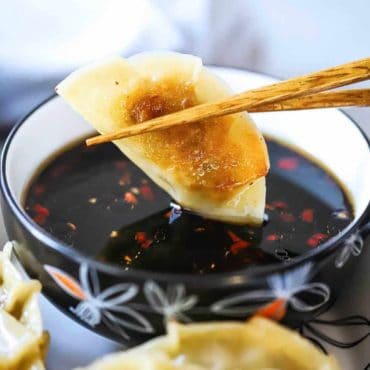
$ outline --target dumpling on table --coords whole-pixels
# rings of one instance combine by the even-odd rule
[[[184,207],[209,218],[237,224],[262,224],[265,202],[265,177],[270,167],[266,145],[263,137],[246,112],[179,126],[115,141],[120,150],[178,203]],[[152,53],[139,54],[127,59],[115,57],[80,69],[74,72],[57,86],[56,91],[88,122],[100,133],[108,133],[166,114],[199,104],[222,99],[230,95],[230,91],[220,79],[202,66],[201,60],[197,57],[176,53]]]
[[[246,370],[339,370],[339,366],[334,358],[323,353],[308,340],[302,337],[297,333],[267,319],[256,317],[246,323],[238,322],[212,322],[183,325],[170,321],[167,335],[152,340],[142,345],[127,351],[105,356],[82,370],[206,370],[216,369],[221,370],[239,369]]]
[[[43,331],[41,315],[38,302],[38,296],[42,286],[38,280],[25,280],[17,269],[12,263],[10,259],[12,251],[12,247],[9,242],[0,253],[0,369],[13,370],[45,370],[45,364],[44,363],[49,341],[49,337],[47,333]]]

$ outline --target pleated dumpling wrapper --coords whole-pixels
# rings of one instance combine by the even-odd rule
[[[265,202],[265,177],[269,168],[269,161],[265,141],[247,113],[241,113],[180,126],[115,141],[122,152],[181,205],[202,215],[217,220],[240,224],[262,224]],[[80,69],[74,72],[57,86],[56,91],[88,122],[100,133],[114,132],[122,128],[195,105],[222,99],[230,95],[230,91],[220,79],[203,67],[200,59],[193,56],[170,52],[166,53],[143,53],[126,59],[115,57]]]
[[[44,362],[45,356],[49,341],[48,334],[43,332],[41,315],[38,303],[38,296],[42,286],[38,280],[24,280],[22,276],[10,260],[12,246],[9,242],[0,253],[0,370],[41,370],[45,369]]]
[[[334,358],[323,353],[309,341],[295,332],[267,319],[255,317],[246,323],[236,322],[217,322],[182,325],[173,322],[169,324],[167,335],[150,341],[145,344],[125,352],[109,355],[97,361],[90,366],[79,370],[216,370],[339,370],[339,366]]]

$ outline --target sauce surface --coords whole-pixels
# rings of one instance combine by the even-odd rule
[[[126,269],[135,268],[156,271],[180,273],[185,272],[202,273],[234,271],[253,265],[260,265],[289,260],[316,247],[346,227],[353,218],[353,210],[344,192],[332,176],[311,160],[275,141],[267,140],[271,164],[270,172],[267,178],[266,221],[262,228],[234,225],[208,220],[183,209],[176,204],[138,168],[133,164],[111,143],[88,148],[81,143],[66,149],[49,162],[34,179],[25,198],[25,208],[30,217],[48,232],[60,240],[99,260],[112,262]]]

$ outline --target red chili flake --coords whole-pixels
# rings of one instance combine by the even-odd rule
[[[117,170],[123,170],[127,167],[127,163],[123,161],[116,161],[115,160],[114,165]]]
[[[315,233],[306,241],[307,245],[313,248],[317,246],[320,242],[328,238],[328,236],[327,234],[319,233]]]
[[[129,185],[131,182],[131,174],[129,172],[125,172],[127,173],[123,174],[119,180],[119,185],[122,186]]]
[[[154,199],[154,195],[151,188],[147,185],[145,184],[140,187],[140,192],[141,194],[144,198],[145,199],[149,201],[153,201]]]
[[[48,209],[45,207],[39,204],[35,204],[33,208],[34,211],[38,214],[46,216],[46,217],[49,216],[50,213]]]
[[[227,230],[228,235],[229,235],[233,242],[233,243],[230,247],[230,252],[234,255],[238,254],[239,251],[248,247],[252,244],[238,237],[235,233],[230,230]]]
[[[36,196],[38,196],[42,195],[45,191],[45,186],[40,184],[37,184],[33,189],[33,194]]]
[[[275,241],[280,239],[280,236],[277,234],[271,234],[267,236],[266,240],[271,241]]]
[[[265,208],[268,210],[274,210],[274,207],[271,205],[267,203],[266,202]]]
[[[252,244],[251,243],[243,240],[236,242],[231,245],[230,249],[231,253],[235,255],[239,253],[239,251],[248,247]]]
[[[123,198],[125,202],[134,206],[135,205],[138,203],[137,197],[131,192],[126,192],[123,197]]]
[[[298,159],[294,157],[283,157],[279,159],[277,165],[280,169],[289,170],[293,170],[297,168],[298,166]]]
[[[229,235],[233,242],[236,242],[242,240],[242,239],[238,237],[235,233],[230,230],[227,230],[228,235]]]
[[[271,206],[274,208],[272,209],[286,210],[288,208],[288,204],[286,202],[282,201],[275,201],[271,203]]]
[[[152,245],[153,241],[150,239],[148,240],[146,240],[143,244],[142,242],[141,246],[143,249],[147,249]]]
[[[135,236],[135,240],[139,243],[140,247],[144,249],[147,249],[152,245],[153,241],[146,236],[148,235],[144,232],[136,232]]]
[[[146,233],[144,232],[136,232],[135,236],[135,240],[140,243],[141,243],[146,240]]]
[[[290,213],[282,213],[280,216],[281,220],[288,223],[293,222],[295,221],[295,217]]]
[[[309,208],[307,208],[302,211],[300,216],[302,220],[308,223],[312,223],[314,218],[314,210]]]
[[[165,218],[169,219],[171,216],[172,211],[170,210],[171,211],[167,211],[164,215]]]
[[[36,223],[40,224],[44,224],[46,220],[50,213],[48,209],[45,207],[39,204],[35,204],[33,207],[33,209],[36,214],[34,218],[33,219]]]

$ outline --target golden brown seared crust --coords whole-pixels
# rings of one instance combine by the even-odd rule
[[[224,192],[249,183],[267,174],[268,168],[267,152],[265,143],[254,127],[241,123],[235,119],[238,115],[230,115],[224,117],[216,118],[146,134],[129,139],[137,144],[147,159],[151,160],[165,170],[170,170],[180,182],[195,189],[208,188],[214,188]],[[176,81],[167,80],[154,83],[150,81],[146,81],[129,96],[121,98],[119,103],[112,104],[113,107],[121,107],[122,109],[112,111],[112,115],[119,119],[123,126],[145,121],[162,115],[171,113],[199,103],[195,93],[194,86]],[[130,112],[129,118],[126,112]]]

